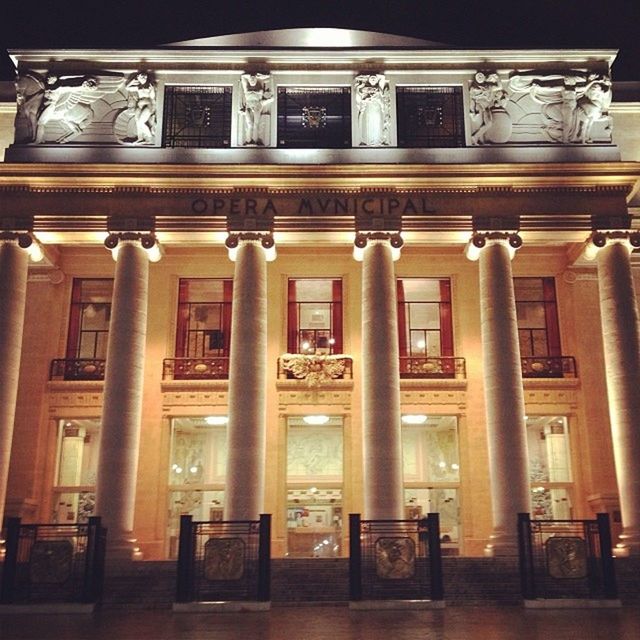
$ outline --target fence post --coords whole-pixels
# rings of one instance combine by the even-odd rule
[[[428,546],[430,573],[430,599],[439,601],[444,599],[444,591],[442,561],[439,520],[439,513],[428,513],[427,518],[420,521],[419,528],[426,525],[428,538]]]
[[[271,580],[270,576],[271,562],[271,514],[260,514],[259,519],[259,543],[258,566],[258,601],[270,601],[270,584]]]
[[[85,564],[81,597],[81,601],[87,603],[96,602],[101,594],[102,590],[102,581],[103,577],[100,570],[100,545],[101,523],[100,517],[93,516],[88,519],[87,526],[87,539],[85,557]]]
[[[191,602],[193,597],[192,568],[194,560],[193,555],[193,528],[191,515],[181,515],[180,520],[180,526],[177,573],[176,594],[176,602]]]
[[[519,566],[522,596],[524,600],[535,599],[535,582],[534,569],[531,554],[531,522],[529,513],[518,513],[517,520],[519,559]]]
[[[610,521],[608,513],[597,513],[597,523],[599,532],[600,552],[602,567],[604,597],[607,599],[616,599],[618,596],[614,560],[612,552],[612,542],[610,528]]]
[[[361,551],[361,519],[360,514],[351,513],[349,516],[349,534],[350,538],[349,545],[349,584],[350,600],[359,602],[362,598]]]
[[[0,602],[4,604],[12,603],[13,599],[17,566],[21,519],[16,517],[10,517],[5,519],[5,529],[6,533],[5,546],[5,555],[0,593]]]

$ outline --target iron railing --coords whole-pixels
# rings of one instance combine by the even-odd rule
[[[527,356],[521,357],[522,373],[523,378],[573,378],[577,377],[577,370],[574,356]]]
[[[262,514],[258,521],[216,521],[194,522],[191,515],[181,515],[177,573],[176,602],[231,601],[268,601],[270,597],[270,540],[271,514]]]
[[[597,520],[531,520],[529,513],[519,513],[518,520],[519,554],[522,595],[525,600],[565,598],[580,599],[617,599],[617,590],[611,545],[611,538],[608,513],[597,514]]]
[[[360,514],[349,514],[350,535],[350,600],[417,599],[444,600],[444,595],[440,541],[439,514],[430,512],[427,517],[419,520],[361,520]]]
[[[6,528],[6,552],[0,592],[0,602],[8,604],[47,603],[94,603],[100,600],[102,593],[106,539],[106,529],[102,527],[99,517],[92,517],[84,524],[51,525],[47,524],[22,524],[20,518],[8,518]]]
[[[311,386],[315,386],[335,380],[352,379],[353,374],[352,368],[353,362],[351,357],[343,355],[316,355],[294,354],[286,354],[278,358],[277,376],[279,380],[304,380]]]
[[[229,356],[222,356],[220,357],[198,357],[192,358],[188,357],[167,359],[163,359],[163,380],[169,380],[218,379],[228,379],[229,373]]]
[[[424,357],[400,356],[400,378],[407,378],[425,379],[429,378],[462,379],[466,378],[466,366],[464,358],[448,356],[432,357]]]
[[[50,381],[61,380],[104,380],[105,368],[105,359],[89,358],[82,358],[80,359],[55,359],[51,361],[49,377]]]

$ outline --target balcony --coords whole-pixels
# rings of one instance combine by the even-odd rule
[[[105,364],[105,359],[87,358],[81,359],[55,359],[51,361],[49,379],[51,381],[60,381],[58,380],[73,381],[104,380]]]
[[[228,379],[229,373],[229,356],[221,356],[219,357],[187,357],[167,359],[163,359],[163,380],[224,380]]]
[[[337,380],[352,380],[352,358],[345,355],[316,355],[294,354],[285,354],[278,358],[278,370],[277,374],[278,380],[305,380],[309,386],[319,386]]]
[[[521,357],[522,371],[523,378],[577,378],[577,370],[574,356],[528,356],[526,357]]]
[[[464,358],[448,356],[432,357],[426,357],[400,356],[400,375],[401,379],[466,379],[466,367]]]

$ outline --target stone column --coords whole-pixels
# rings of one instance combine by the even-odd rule
[[[479,255],[479,271],[484,390],[485,396],[493,522],[491,541],[486,550],[486,555],[517,555],[517,513],[530,511],[530,499],[523,385],[511,260],[514,250],[522,244],[518,235],[504,233],[475,234],[472,242]]]
[[[362,332],[363,440],[364,518],[369,519],[404,519],[403,475],[401,431],[399,356],[396,285],[393,263],[392,247],[389,239],[369,239],[362,251]]]
[[[629,255],[634,245],[640,245],[640,233],[616,232],[610,234],[594,233],[592,247],[597,250],[597,263],[601,317],[609,409],[615,465],[620,502],[623,529],[617,551],[618,555],[640,555],[640,321]]]
[[[0,525],[4,511],[17,397],[26,296],[28,261],[27,251],[20,246],[17,234],[2,234],[7,236],[11,235],[16,237],[0,237]]]
[[[143,393],[145,348],[147,323],[149,256],[146,249],[149,236],[137,234],[110,235],[106,243],[108,248],[117,249],[115,274],[105,374],[103,407],[96,488],[96,515],[101,516],[108,531],[108,545],[112,552],[129,558],[133,550],[133,529]]]
[[[233,289],[229,377],[229,416],[227,436],[227,458],[224,503],[224,520],[257,520],[264,507],[266,419],[266,379],[267,329],[266,274],[267,248],[274,249],[271,235],[248,234],[231,235],[227,240],[227,245],[235,254],[235,265]]]

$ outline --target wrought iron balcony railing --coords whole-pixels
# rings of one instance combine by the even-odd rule
[[[462,379],[466,378],[466,370],[465,359],[460,357],[445,356],[435,357],[426,357],[400,356],[400,377],[404,379],[429,379],[433,378],[452,379]]]
[[[522,371],[523,378],[573,378],[577,377],[577,370],[574,356],[528,356],[526,357],[521,357]]]
[[[343,354],[335,355],[285,354],[278,358],[278,379],[305,380],[309,386],[316,386],[336,380],[352,379],[352,358]]]
[[[105,364],[105,359],[87,358],[80,359],[55,359],[51,361],[49,380],[53,381],[60,380],[104,380]]]
[[[167,359],[163,359],[163,380],[201,380],[228,379],[229,373],[229,356],[221,356],[219,357],[187,357]]]

